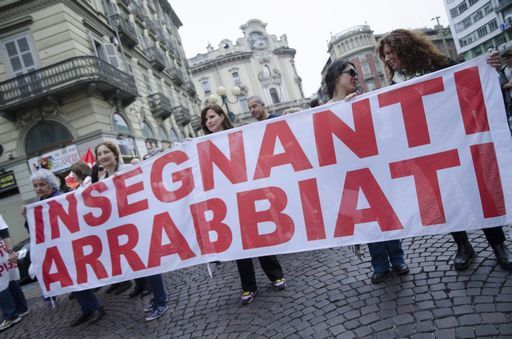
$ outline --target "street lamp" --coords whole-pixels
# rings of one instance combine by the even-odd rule
[[[235,101],[230,101],[228,98],[226,89],[222,86],[219,86],[216,91],[217,95],[211,94],[207,99],[210,104],[216,103],[218,101],[218,97],[220,97],[226,109],[227,115],[233,123],[236,119],[236,115],[232,112],[231,112],[229,108],[229,104],[236,104],[239,100],[239,98],[242,93],[241,89],[237,86],[234,86],[231,90],[231,94],[235,97]]]

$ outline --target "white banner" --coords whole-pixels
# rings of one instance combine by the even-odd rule
[[[80,161],[80,155],[76,145],[70,145],[65,147],[28,159],[28,164],[31,171],[33,173],[41,168],[47,169],[53,172],[58,172],[70,168],[73,163]]]
[[[511,179],[506,170],[512,168],[511,140],[496,72],[481,59],[357,97],[349,102],[340,102],[195,139],[144,162],[139,166],[82,190],[30,205],[27,212],[31,233],[31,255],[44,295],[54,295],[168,271],[215,260],[228,261],[240,258],[302,251],[504,225],[510,223]]]

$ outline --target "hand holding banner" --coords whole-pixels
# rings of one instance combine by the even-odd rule
[[[495,226],[509,223],[511,180],[499,174],[512,165],[511,139],[495,72],[481,58],[358,97],[349,102],[340,102],[198,138],[146,161],[139,166],[84,189],[28,206],[27,213],[32,235],[32,259],[45,295],[53,295],[177,269],[215,260],[227,260],[332,247]]]

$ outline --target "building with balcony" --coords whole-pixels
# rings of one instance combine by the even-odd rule
[[[451,59],[457,62],[461,62],[465,60],[462,55],[458,54],[453,37],[450,30],[449,26],[445,27],[441,25],[437,25],[432,28],[422,28],[412,29],[412,30],[421,34],[429,40],[430,40],[435,47],[442,53]],[[389,33],[382,33],[374,35],[377,42],[385,35]]]
[[[200,127],[197,123],[200,105],[177,30],[183,24],[166,0],[82,0],[46,0],[18,1],[0,1],[0,212],[9,224],[14,243],[27,237],[19,212],[21,205],[35,198],[30,179],[31,172],[44,165],[59,174],[66,174],[70,165],[101,141],[108,140],[118,144],[124,161],[143,156],[155,147],[168,148],[175,142],[195,136]]]
[[[327,50],[329,56],[321,72],[322,80],[331,62],[339,58],[353,63],[359,76],[358,78],[361,91],[365,92],[380,88],[388,85],[387,77],[384,70],[384,66],[376,52],[376,39],[369,25],[359,25],[344,30],[331,37],[328,43]],[[322,103],[328,101],[323,88],[323,83],[317,92],[317,96]]]
[[[249,112],[247,104],[247,98],[253,95],[258,95],[263,98],[270,112],[281,113],[287,108],[294,107],[307,108],[310,100],[303,97],[302,81],[296,70],[294,62],[295,50],[289,47],[286,35],[282,35],[279,39],[274,35],[269,34],[266,29],[266,23],[253,18],[239,28],[243,31],[243,37],[237,39],[235,43],[227,39],[222,40],[216,50],[208,44],[207,53],[199,54],[188,60],[192,74],[193,81],[198,91],[198,95],[204,103],[215,96],[217,88],[222,87],[227,89],[227,99],[235,104],[227,103],[227,110],[233,113],[234,120],[238,125],[254,121]],[[231,90],[235,87],[241,88],[241,95],[236,96],[231,94]]]
[[[457,51],[467,60],[483,54],[490,48],[494,48],[498,49],[510,42],[512,39],[512,1],[508,0],[443,0]]]

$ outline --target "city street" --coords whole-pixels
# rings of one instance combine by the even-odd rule
[[[362,261],[348,247],[284,255],[280,259],[288,280],[288,288],[283,291],[274,291],[257,263],[256,267],[259,291],[253,303],[247,306],[240,306],[240,284],[235,262],[228,262],[212,268],[214,278],[210,279],[205,265],[180,270],[165,275],[171,309],[158,320],[148,322],[144,321],[143,304],[150,298],[129,300],[126,292],[117,296],[106,294],[102,288],[97,294],[108,314],[97,324],[70,328],[69,323],[79,313],[78,304],[66,296],[59,296],[56,309],[50,309],[38,294],[34,284],[24,287],[31,304],[30,313],[20,323],[0,334],[4,338],[107,337],[111,338],[146,337],[179,338],[188,337],[205,338],[287,338],[310,337],[318,338],[337,337],[343,338],[360,337],[393,338],[399,337],[426,338],[512,337],[512,274],[498,267],[494,255],[481,231],[469,234],[477,255],[469,270],[461,273],[454,271],[450,264],[456,249],[449,235],[404,240],[404,248],[411,271],[406,277],[391,276],[382,284],[374,285],[369,282],[371,272],[367,247],[362,245]]]

